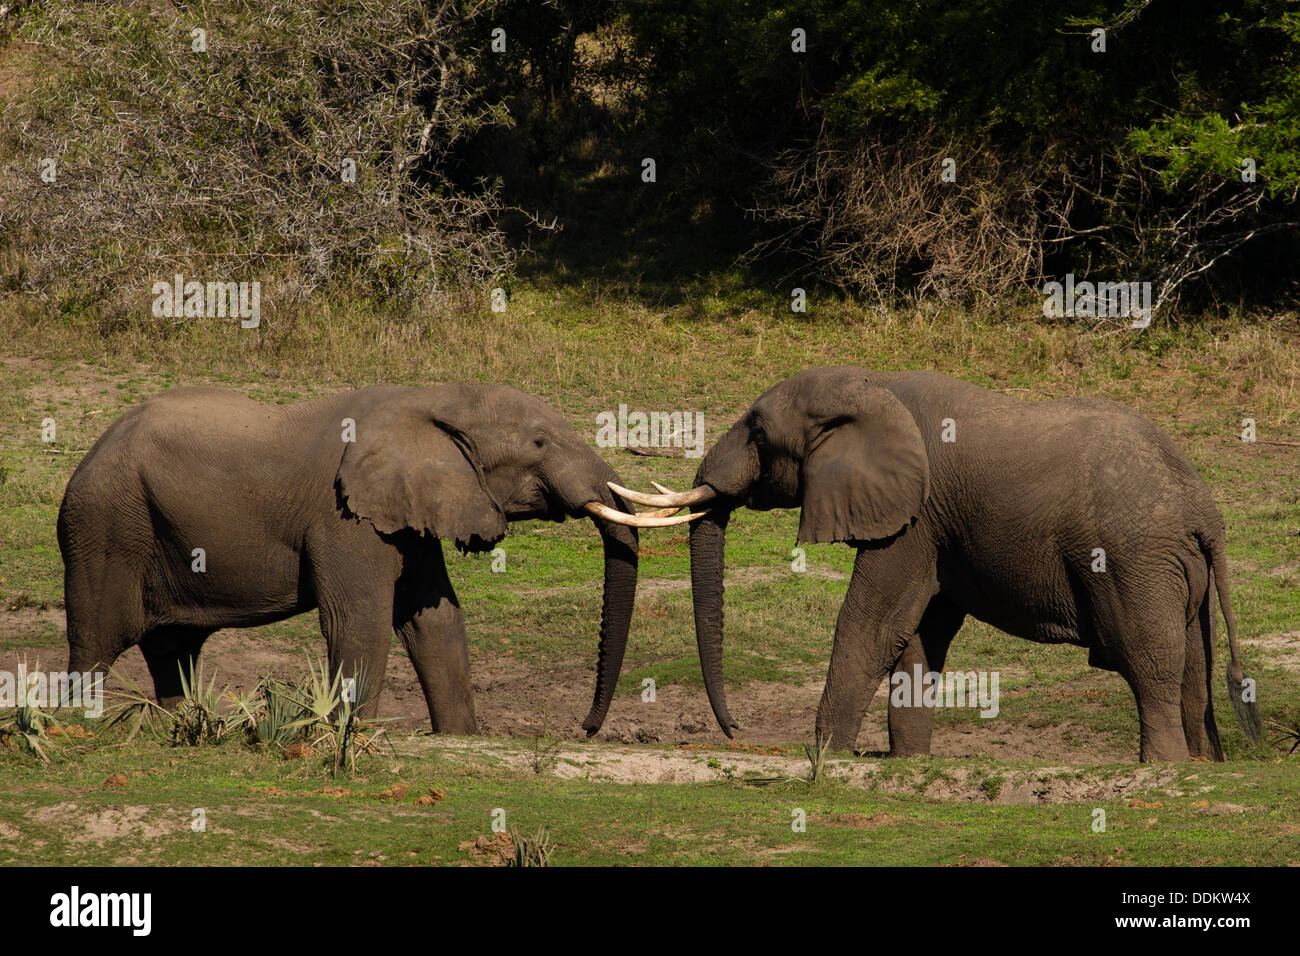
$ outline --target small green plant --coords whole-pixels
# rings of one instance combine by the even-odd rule
[[[173,746],[195,746],[218,743],[230,728],[242,724],[242,715],[222,715],[219,702],[229,691],[217,691],[215,674],[207,681],[202,665],[191,663],[188,673],[179,665],[182,696],[175,709],[170,710],[160,704],[129,677],[110,667],[109,672],[125,689],[110,692],[115,701],[108,711],[108,728],[120,725],[127,727],[127,740],[132,740],[147,723],[152,733],[164,733]]]
[[[54,715],[35,702],[31,693],[24,693],[22,703],[0,711],[0,739],[15,739],[21,747],[40,758],[43,762],[50,763],[46,748],[53,747],[48,731],[49,726],[61,727],[62,723]],[[17,670],[19,684],[28,692],[40,670],[39,657],[29,672],[26,655],[19,662]]]
[[[182,697],[171,717],[170,737],[173,745],[196,746],[206,743],[218,744],[229,724],[219,711],[220,701],[227,691],[216,691],[216,673],[205,683],[203,665],[192,661],[188,673],[179,664]]]
[[[262,712],[263,704],[260,694],[260,684],[251,691],[243,692],[227,689],[224,697],[232,706],[227,716],[228,722],[228,730],[243,728],[246,741],[254,744],[256,740],[249,740],[250,735],[255,735],[256,723]]]
[[[815,783],[822,779],[826,757],[831,745],[832,736],[828,736],[819,742],[803,745],[804,751],[810,762],[810,770],[809,781]]]
[[[305,728],[307,740],[314,749],[325,750],[331,754],[331,773],[336,775],[346,767],[349,774],[355,774],[358,755],[377,753],[386,741],[383,729],[371,730],[375,721],[361,719],[357,711],[369,697],[371,690],[369,677],[363,666],[359,668],[353,678],[346,683],[341,671],[330,677],[328,664],[308,655],[308,676],[300,689],[301,697],[287,692],[285,696],[301,707],[303,716],[286,725],[285,731],[300,727]]]
[[[980,790],[984,792],[990,801],[996,800],[1000,792],[1004,782],[1004,777],[998,773],[984,778],[980,785]]]
[[[127,728],[126,740],[131,741],[147,723],[151,733],[157,733],[162,727],[170,727],[172,715],[130,678],[111,667],[109,673],[124,689],[107,692],[114,701],[106,713],[108,729],[120,725]]]
[[[227,693],[243,727],[245,742],[252,746],[264,745],[284,748],[301,739],[305,732],[305,710],[300,701],[305,695],[305,687],[299,687],[266,675],[251,692],[244,694]]]
[[[553,849],[548,835],[544,828],[539,830],[536,835],[530,837],[522,836],[515,827],[511,826],[508,831],[514,846],[514,857],[508,861],[508,866],[517,867],[544,867],[549,865],[549,859]]]
[[[915,783],[915,790],[919,793],[925,793],[934,784],[942,782],[947,783],[955,783],[954,778],[941,767],[930,763],[923,771]]]
[[[48,764],[49,758],[45,750],[52,745],[47,730],[48,722],[53,720],[52,716],[33,706],[10,708],[0,714],[0,738],[14,739],[23,747]]]

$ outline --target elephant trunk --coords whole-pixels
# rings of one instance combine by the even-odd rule
[[[604,581],[595,694],[590,712],[581,725],[590,737],[602,726],[614,694],[622,666],[635,599],[638,563],[638,540],[636,528],[598,520],[596,524],[601,534],[604,548]]]
[[[718,509],[712,511],[692,525],[690,536],[691,574],[694,614],[699,654],[704,682],[711,706],[721,729],[730,738],[738,726],[729,713],[726,703],[722,666],[723,632],[724,564],[726,529],[730,516],[730,510]]]

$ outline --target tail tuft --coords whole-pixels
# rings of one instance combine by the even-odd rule
[[[1259,706],[1254,691],[1254,682],[1251,681],[1250,700],[1246,700],[1247,690],[1245,684],[1247,678],[1234,660],[1228,668],[1227,681],[1230,700],[1239,723],[1251,743],[1258,743],[1262,735],[1262,721]]]

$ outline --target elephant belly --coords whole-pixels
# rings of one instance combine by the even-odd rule
[[[1041,567],[1011,581],[993,581],[969,574],[940,576],[941,592],[973,617],[1009,634],[1038,643],[1088,645],[1087,637],[1081,634],[1077,609],[1069,588],[1056,585],[1048,569]]]
[[[1040,617],[1023,608],[1010,608],[993,605],[967,610],[971,616],[1011,635],[1039,643],[1087,646],[1088,642],[1082,637],[1075,621],[1062,615],[1046,614]]]
[[[300,587],[300,556],[292,550],[269,548],[250,550],[205,549],[203,555],[169,555],[155,562],[145,584],[145,607],[149,627],[176,626],[212,629],[255,626],[280,620],[313,607],[315,603]]]

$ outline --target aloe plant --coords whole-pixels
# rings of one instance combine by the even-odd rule
[[[31,693],[24,693],[20,704],[0,711],[0,736],[16,738],[22,746],[45,762],[50,762],[46,749],[52,745],[47,729],[52,726],[61,727],[62,723],[52,713],[33,701]],[[19,662],[17,671],[20,684],[25,691],[30,690],[32,680],[40,669],[39,657],[30,672],[27,659],[25,655]]]
[[[513,858],[507,861],[508,866],[519,867],[544,867],[549,865],[549,859],[553,850],[549,836],[544,829],[539,830],[534,837],[525,837],[512,826],[508,831],[514,846],[515,854]]]
[[[385,741],[383,729],[369,730],[376,721],[359,718],[357,706],[368,698],[372,684],[364,667],[358,668],[351,685],[352,693],[347,693],[341,672],[330,677],[328,664],[308,655],[308,677],[298,689],[298,696],[289,695],[301,708],[303,716],[287,724],[289,728],[304,728],[311,746],[316,749],[327,749],[332,755],[331,772],[336,775],[346,767],[350,774],[355,773],[357,756],[377,752]]]
[[[268,676],[263,678],[253,690],[246,694],[228,694],[228,698],[239,715],[239,724],[243,727],[246,742],[256,745],[261,744],[286,747],[304,734],[304,710],[298,699],[303,695],[292,685]]]
[[[182,694],[181,700],[172,716],[171,740],[174,745],[196,746],[202,743],[218,743],[223,735],[227,723],[219,710],[220,699],[225,695],[225,691],[216,691],[216,673],[205,683],[202,663],[192,662],[187,675],[185,668],[180,667],[180,675]]]
[[[810,762],[811,767],[809,781],[815,783],[822,777],[825,760],[831,744],[831,736],[827,735],[819,744],[804,744],[803,749]]]

